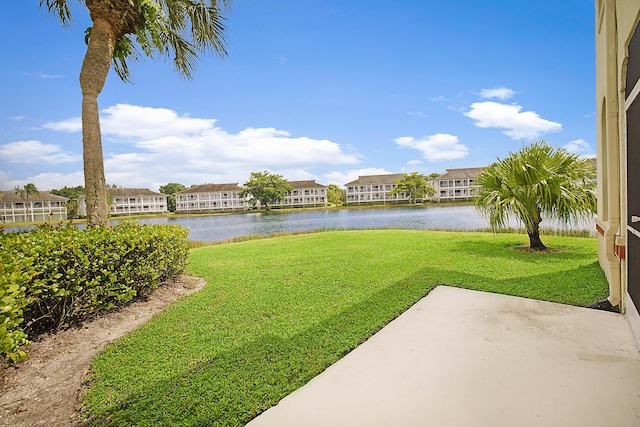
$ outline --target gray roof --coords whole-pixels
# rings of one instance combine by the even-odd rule
[[[110,196],[114,197],[123,196],[166,196],[166,195],[158,192],[154,192],[146,188],[107,188],[107,192]]]
[[[61,196],[49,193],[48,191],[39,191],[39,196],[31,195],[29,197],[29,201],[41,200],[42,201],[60,201],[64,202],[69,200],[68,198]],[[20,202],[26,200],[26,194],[24,199],[20,197],[20,195],[15,194],[15,190],[2,190],[0,193],[2,193],[2,198],[1,196],[0,201],[13,202]]]
[[[177,194],[202,193],[207,193],[225,191],[239,191],[243,189],[237,183],[225,183],[223,184],[206,184],[198,185],[193,187],[176,193]]]
[[[484,168],[482,167],[478,167],[474,168],[464,168],[450,169],[446,169],[444,173],[434,180],[451,179],[476,178],[479,174]]]
[[[316,183],[315,180],[303,180],[301,181],[287,181],[289,185],[290,185],[294,188],[325,188],[326,186]]]
[[[109,196],[114,197],[126,197],[149,196],[159,196],[166,197],[166,195],[161,193],[155,192],[145,188],[107,188],[107,192]],[[78,198],[78,200],[82,200],[86,199],[86,195],[83,195]]]
[[[405,178],[405,174],[383,174],[381,175],[359,176],[358,179],[348,183],[344,186],[352,185],[375,184],[383,184],[394,183]]]

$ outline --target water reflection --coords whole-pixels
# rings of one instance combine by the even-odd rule
[[[178,224],[190,229],[190,240],[216,241],[251,235],[270,235],[274,233],[303,231],[327,228],[346,229],[387,228],[418,229],[475,230],[489,228],[488,221],[476,211],[473,206],[438,206],[434,207],[403,207],[360,209],[333,209],[309,211],[282,212],[278,211],[209,216],[146,218],[137,220],[141,224]],[[593,222],[586,221],[570,228],[584,230],[594,230]],[[561,228],[556,224],[545,221],[541,226],[552,228]],[[508,225],[517,229],[520,225],[518,221],[514,220]],[[112,220],[111,224],[117,224],[118,220]]]

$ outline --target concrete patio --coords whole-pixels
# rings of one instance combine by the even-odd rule
[[[367,341],[301,388],[249,423],[249,427],[376,426],[640,426],[640,354],[626,319],[618,314],[577,307],[440,286]]]

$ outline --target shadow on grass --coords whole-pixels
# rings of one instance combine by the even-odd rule
[[[251,342],[227,352],[205,355],[194,355],[194,359],[203,358],[198,364],[177,360],[176,364],[181,364],[170,378],[148,383],[141,393],[119,397],[118,391],[112,389],[106,392],[114,403],[93,416],[93,425],[179,426],[242,426],[323,371],[398,316],[440,284],[528,297],[534,293],[540,295],[543,286],[551,301],[566,301],[567,280],[580,281],[575,298],[590,301],[601,295],[602,279],[597,280],[599,267],[594,263],[569,272],[565,275],[541,274],[501,281],[445,269],[425,268],[355,304],[335,316],[324,319],[298,334],[287,338],[270,334],[261,336]],[[174,337],[164,337],[168,342]],[[139,381],[150,380],[142,377]]]
[[[524,250],[529,248],[529,241],[526,235],[521,239],[513,238],[506,242],[502,239],[493,241],[483,240],[475,240],[468,238],[453,242],[450,247],[450,252],[459,253],[461,257],[477,257],[481,256],[486,257],[504,259],[515,259],[532,263],[537,263],[541,258],[553,256],[560,256],[564,259],[573,260],[582,260],[584,257],[584,252],[573,247],[567,248],[563,246],[554,246],[553,243],[543,237],[543,243],[548,246],[548,251],[534,251]]]
[[[194,355],[194,359],[204,356],[205,360],[190,367],[181,366],[171,378],[148,384],[141,393],[123,397],[114,389],[105,392],[109,395],[96,399],[103,402],[111,399],[113,403],[92,417],[91,425],[182,426],[238,426],[243,425],[296,389],[303,385],[360,344],[427,294],[435,286],[411,276],[388,287],[332,317],[319,319],[319,323],[289,338],[273,335],[263,335],[254,341],[230,351],[211,355]],[[169,342],[174,337],[165,337]]]

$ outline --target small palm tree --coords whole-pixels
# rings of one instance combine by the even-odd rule
[[[26,210],[26,215],[28,219],[30,215],[29,206],[29,196],[37,197],[41,196],[36,186],[32,183],[27,183],[29,184],[24,185],[22,189],[18,187],[15,188],[15,194],[19,196],[23,200],[25,200]]]
[[[170,57],[179,73],[188,78],[192,76],[198,55],[210,51],[222,56],[226,55],[224,34],[225,30],[223,12],[232,0],[77,0],[88,9],[93,26],[86,31],[87,49],[80,73],[80,83],[82,94],[82,131],[87,213],[88,225],[108,224],[108,206],[97,98],[104,86],[111,64],[120,78],[128,82],[129,75],[127,59],[136,60],[139,56],[136,46],[148,57],[162,56]],[[39,0],[66,27],[71,21],[70,0]]]
[[[596,184],[587,177],[594,172],[589,160],[569,153],[563,149],[554,149],[543,141],[537,141],[515,153],[490,165],[480,173],[477,180],[479,187],[476,203],[476,208],[488,217],[491,226],[494,231],[503,231],[510,216],[517,216],[525,226],[530,242],[530,249],[543,250],[547,247],[541,242],[539,227],[544,218],[554,219],[563,224],[569,224],[592,215],[597,209]]]

